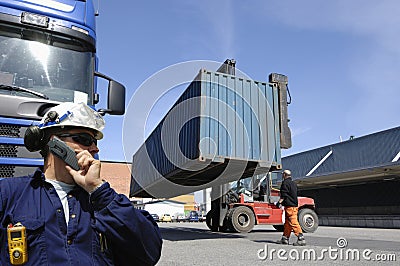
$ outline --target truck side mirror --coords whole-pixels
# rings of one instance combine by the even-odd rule
[[[107,113],[113,115],[123,115],[125,112],[125,87],[120,83],[101,73],[97,72],[94,72],[95,76],[103,78],[109,81],[108,88],[108,92],[107,109],[99,109],[98,112],[103,115]]]
[[[116,81],[112,80],[110,80],[108,88],[108,104],[107,104],[109,112],[108,113],[112,115],[123,115],[125,112],[125,87],[120,83]]]

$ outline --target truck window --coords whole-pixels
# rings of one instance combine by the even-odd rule
[[[92,104],[93,81],[94,61],[93,53],[86,48],[79,42],[63,37],[36,32],[31,32],[23,34],[21,29],[19,35],[13,34],[17,29],[4,25],[0,25],[0,84],[5,85],[16,86],[25,88],[45,94],[52,100],[64,102],[77,100],[86,102],[88,104]],[[36,97],[35,95],[14,91],[0,90],[0,94],[9,94],[27,97]],[[33,36],[41,42],[32,41]]]

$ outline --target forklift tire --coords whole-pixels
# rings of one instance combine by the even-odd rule
[[[282,224],[278,224],[280,225],[273,225],[274,228],[279,232],[283,232],[284,230],[284,225]]]
[[[316,231],[318,227],[318,217],[314,210],[307,208],[303,208],[305,209],[300,209],[298,213],[298,220],[303,232],[308,233],[312,233]]]
[[[224,220],[223,225],[224,226],[220,227],[220,231],[223,232],[227,233],[230,232],[236,232],[234,228],[233,229],[232,220],[232,214],[234,209],[229,209],[227,212],[227,213]]]
[[[255,224],[255,217],[252,210],[249,208],[245,206],[239,206],[234,208],[233,209],[231,215],[231,220],[232,228],[236,231],[240,233],[246,233],[250,232],[253,228]]]
[[[218,226],[219,228],[218,224],[212,223],[212,217],[214,212],[212,208],[207,214],[206,217],[206,224],[209,229],[213,232],[218,232]]]

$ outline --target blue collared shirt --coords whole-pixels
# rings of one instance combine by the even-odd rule
[[[38,170],[34,175],[23,177],[0,179],[0,265],[10,265],[6,229],[8,224],[15,224],[19,222],[26,227],[28,242],[28,261],[26,265],[153,265],[159,260],[161,254],[162,240],[157,225],[147,211],[136,210],[126,196],[117,194],[106,182],[91,195],[78,186],[68,194],[69,221],[68,226],[65,220],[62,204],[53,186],[45,181],[44,174]]]

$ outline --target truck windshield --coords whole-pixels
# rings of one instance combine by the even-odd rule
[[[29,39],[24,35],[25,31],[21,30],[18,34],[11,35],[9,30],[4,29],[0,29],[0,85],[7,89],[0,89],[0,94],[5,94],[36,98],[41,94],[46,96],[51,100],[63,102],[85,102],[89,104],[92,102],[93,86],[94,57],[93,53],[75,44],[73,40],[63,37],[58,37],[46,35],[44,39],[40,34],[29,34]],[[23,89],[15,89],[11,90],[10,87],[18,87]],[[36,41],[36,36],[39,36],[40,41]],[[37,92],[40,94],[29,93],[29,91]]]
[[[268,186],[268,174],[260,174],[262,175],[258,175],[238,180],[230,183],[230,188],[237,193],[243,193],[247,191],[252,192],[256,191],[260,191],[262,186],[265,188]]]
[[[237,193],[243,193],[246,191],[251,191],[253,190],[252,181],[252,177],[248,177],[248,178],[241,179],[237,181],[231,182],[231,189]]]

